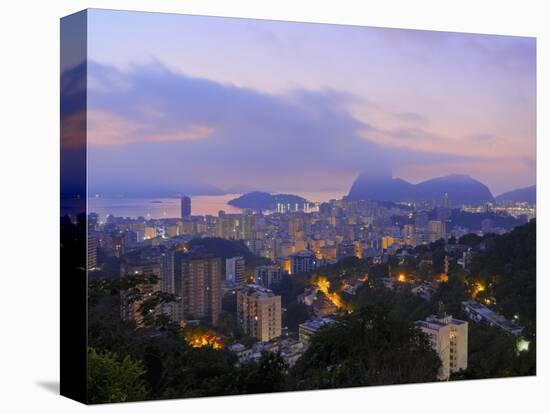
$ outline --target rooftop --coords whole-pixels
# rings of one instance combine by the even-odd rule
[[[488,308],[479,302],[472,300],[462,302],[463,306],[472,310],[488,321],[494,324],[499,326],[504,329],[511,332],[517,331],[521,331],[523,327],[516,325],[501,315]]]
[[[319,329],[323,326],[329,324],[334,323],[337,321],[335,319],[327,317],[323,318],[319,318],[311,320],[309,320],[301,324],[300,325],[300,326],[310,330],[315,331]]]
[[[458,319],[454,319],[451,315],[447,315],[445,314],[442,318],[436,315],[432,315],[428,316],[425,320],[419,320],[415,322],[416,325],[430,329],[434,330],[438,330],[450,324],[457,325],[461,325],[467,323],[467,322]]]
[[[307,250],[303,250],[303,251],[298,252],[290,255],[290,257],[315,257],[315,254],[312,252]]]
[[[244,293],[248,296],[254,296],[260,298],[267,298],[276,296],[273,292],[272,290],[265,288],[262,286],[255,284],[247,284],[246,286],[239,290]]]

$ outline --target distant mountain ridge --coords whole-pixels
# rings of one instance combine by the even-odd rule
[[[290,194],[272,194],[265,192],[261,192],[257,191],[244,194],[237,198],[228,201],[228,204],[237,207],[258,210],[275,210],[278,203],[289,204],[298,204],[302,205],[310,202],[302,197]]]
[[[516,189],[502,194],[496,197],[496,201],[501,202],[526,202],[530,204],[536,204],[536,185],[532,185],[527,187]]]
[[[393,178],[389,175],[377,175],[362,173],[354,182],[347,197],[350,200],[374,200],[398,202],[403,201],[411,201],[416,202],[426,200],[432,200],[440,204],[446,192],[448,194],[450,205],[480,205],[495,200],[488,187],[479,181],[467,175],[455,174],[435,178],[414,184],[399,178]]]

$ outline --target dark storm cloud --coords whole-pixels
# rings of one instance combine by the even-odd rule
[[[393,160],[429,162],[457,158],[453,156],[437,156],[409,150],[392,150],[383,148],[359,135],[377,128],[356,119],[345,109],[359,98],[332,90],[314,91],[296,90],[284,96],[269,95],[258,91],[186,76],[169,70],[159,64],[134,66],[124,71],[90,62],[88,66],[89,76],[89,165],[91,190],[95,192],[150,192],[154,189],[164,192],[214,192],[230,188],[245,191],[253,188],[276,191],[286,188],[320,191],[334,187],[339,177],[348,177],[363,170],[380,171],[391,169]],[[338,184],[347,187],[350,182]]]

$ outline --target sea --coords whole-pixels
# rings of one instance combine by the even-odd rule
[[[98,214],[101,222],[109,215],[132,218],[142,217],[149,219],[178,218],[181,215],[180,210],[180,198],[152,198],[114,197],[94,196],[88,198],[88,211]],[[240,213],[242,209],[226,204],[231,200],[240,196],[242,194],[226,194],[222,195],[209,195],[191,196],[191,203],[192,215],[212,215],[217,216],[220,210],[228,213]],[[312,202],[322,202],[341,198],[346,192],[320,192],[298,193],[291,193],[299,195]]]

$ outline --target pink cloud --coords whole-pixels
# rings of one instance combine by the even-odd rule
[[[94,110],[88,112],[87,126],[88,138],[88,144],[95,146],[118,146],[140,142],[153,142],[184,141],[202,139],[208,137],[215,129],[206,125],[192,124],[177,130],[166,132],[161,132],[155,131],[156,125],[143,121],[130,120],[118,115],[105,111]]]

